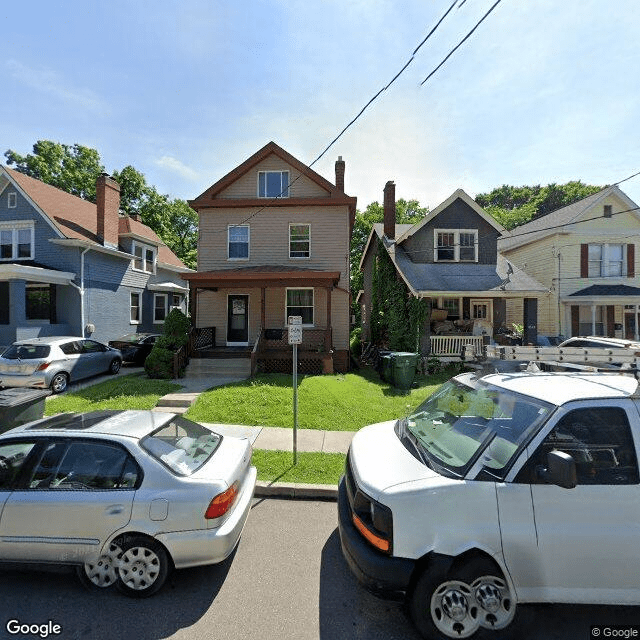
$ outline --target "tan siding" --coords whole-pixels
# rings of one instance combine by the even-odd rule
[[[250,254],[248,260],[227,260],[228,224],[242,224],[256,211],[249,209],[212,210],[200,212],[200,230],[198,258],[198,271],[209,271],[247,266],[282,265],[294,268],[318,269],[341,272],[340,286],[348,287],[348,225],[349,215],[345,206],[320,207],[316,206],[292,210],[273,208],[262,211],[246,222],[250,229]],[[311,257],[307,259],[289,259],[289,228],[290,224],[311,224]]]
[[[330,197],[328,191],[286,163],[276,155],[272,155],[253,167],[231,185],[221,192],[217,197],[221,199],[236,198],[256,198],[258,194],[258,171],[289,171],[290,197]]]

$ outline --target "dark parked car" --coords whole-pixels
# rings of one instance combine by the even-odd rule
[[[115,340],[109,341],[109,346],[120,350],[124,361],[143,365],[147,357],[151,351],[156,341],[160,336],[160,334],[144,333],[137,333],[133,334],[128,334]]]

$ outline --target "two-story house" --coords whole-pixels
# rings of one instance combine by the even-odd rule
[[[363,339],[370,340],[370,316],[372,307],[374,262],[381,251],[386,252],[394,264],[397,274],[406,284],[410,295],[431,300],[431,317],[425,335],[421,336],[420,348],[424,355],[459,356],[463,345],[475,334],[475,340],[481,342],[484,336],[497,337],[514,323],[524,324],[526,341],[535,340],[538,301],[548,298],[548,289],[505,259],[497,250],[498,239],[506,230],[462,190],[458,190],[414,225],[395,223],[395,185],[391,180],[384,188],[384,222],[373,227],[360,265],[364,272],[364,288],[360,299],[363,323]]]
[[[618,186],[611,186],[577,202],[535,219],[512,230],[510,236],[500,239],[498,245],[502,253],[513,263],[541,282],[552,291],[549,304],[539,309],[539,332],[570,336],[595,335],[640,339],[640,275],[635,268],[635,249],[640,231],[640,214],[637,206]]]
[[[14,170],[0,166],[0,344],[7,345],[16,340],[41,336],[74,335],[105,341],[130,333],[159,331],[169,310],[175,306],[186,312],[188,287],[182,276],[190,271],[151,229],[133,217],[119,215],[120,189],[118,183],[105,174],[97,179],[97,203],[93,204]]]
[[[291,371],[292,357],[286,330],[289,316],[302,317],[303,341],[299,353],[300,371],[313,372],[348,369],[350,306],[349,277],[349,246],[357,199],[344,194],[345,163],[339,158],[334,185],[274,143],[270,142],[188,204],[199,214],[198,272],[187,276],[191,287],[192,315],[196,329],[211,329],[213,346],[219,351],[236,347],[246,356],[253,352],[253,368],[262,371]]]

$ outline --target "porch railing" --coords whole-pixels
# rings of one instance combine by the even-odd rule
[[[331,348],[331,328],[323,329],[309,329],[303,328],[302,335],[302,342],[298,349],[305,351],[329,352]],[[279,350],[289,348],[287,327],[282,329],[262,329],[259,349],[260,351]]]
[[[463,345],[471,343],[478,351],[482,348],[484,336],[461,336],[451,335],[449,336],[430,336],[430,356],[445,358],[453,358],[457,359],[461,357]]]

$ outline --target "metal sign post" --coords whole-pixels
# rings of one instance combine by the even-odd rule
[[[297,428],[298,424],[297,415],[297,396],[298,392],[297,377],[297,347],[302,341],[302,316],[290,316],[288,319],[288,342],[293,345],[293,435],[293,464],[297,465]]]

